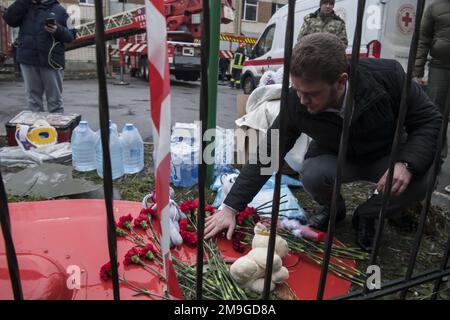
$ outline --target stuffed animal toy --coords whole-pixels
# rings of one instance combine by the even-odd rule
[[[222,186],[223,199],[225,199],[228,194],[230,191],[237,178],[239,175],[235,173],[232,174],[222,175],[220,179]]]
[[[252,242],[252,250],[246,255],[236,260],[230,267],[230,273],[232,277],[241,287],[249,289],[260,294],[263,292],[269,237],[269,232],[265,226],[259,223],[255,227],[255,236]],[[289,272],[282,264],[282,258],[288,255],[289,250],[287,242],[279,236],[276,236],[275,253],[273,259],[273,269],[270,287],[270,291],[273,291],[276,285],[283,282],[289,278]]]
[[[171,247],[180,245],[184,242],[180,234],[179,224],[178,221],[182,219],[186,219],[186,215],[182,212],[174,200],[171,199],[174,197],[174,190],[170,187],[170,193],[169,205],[170,203],[169,212],[169,218],[170,216],[169,223],[170,237]],[[153,209],[153,210],[157,210],[156,199],[156,193],[152,192],[146,196],[143,200],[143,207],[145,208],[149,207]]]

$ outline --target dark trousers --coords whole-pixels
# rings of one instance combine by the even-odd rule
[[[222,79],[219,79],[223,82],[226,81],[226,73],[227,69],[225,68],[221,68],[220,71],[220,78]]]
[[[321,205],[330,207],[334,182],[336,174],[337,164],[337,156],[333,155],[322,155],[317,157],[306,159],[303,164],[300,174],[300,178],[306,191]],[[428,173],[420,179],[411,181],[407,189],[399,196],[391,196],[387,209],[387,216],[394,218],[400,215],[404,209],[415,203],[424,199],[426,193]],[[387,170],[388,166],[389,157],[385,157],[381,159],[365,165],[358,165],[347,162],[344,167],[342,180],[344,183],[356,181],[369,181],[377,183]],[[382,204],[383,195],[372,195],[367,201],[359,205],[356,212],[360,217],[372,219],[378,217]],[[344,199],[340,195],[338,203],[338,210],[345,208]]]
[[[241,77],[242,69],[240,69],[232,68],[232,76],[230,82],[232,87],[237,86],[235,87],[239,89],[241,86]]]
[[[447,99],[450,99],[450,97],[447,97],[448,88],[450,87],[450,68],[438,68],[431,66],[429,68],[429,75],[428,80],[427,93],[432,101],[438,106],[443,115],[445,105]],[[443,160],[447,157],[448,149],[446,135],[443,144],[441,154],[441,159]],[[444,119],[444,121],[448,121],[448,119]]]

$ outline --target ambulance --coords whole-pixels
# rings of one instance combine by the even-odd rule
[[[367,0],[365,8],[360,52],[362,57],[396,59],[406,69],[411,41],[414,30],[416,9],[416,0]],[[275,71],[283,66],[284,48],[288,8],[286,4],[274,14],[267,24],[244,65],[241,78],[241,83],[245,94],[250,94],[258,85],[263,73],[269,70]],[[346,53],[351,56],[353,40],[355,31],[357,15],[357,0],[336,0],[334,9],[335,13],[345,21],[349,45]],[[297,0],[295,6],[294,45],[296,42],[297,36],[303,23],[305,16],[319,9],[319,0]]]

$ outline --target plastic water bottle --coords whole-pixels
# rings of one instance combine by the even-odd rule
[[[71,139],[72,153],[72,163],[75,170],[84,172],[94,170],[96,169],[96,165],[95,146],[96,136],[94,132],[89,128],[87,121],[80,121],[79,125],[76,127],[72,133]]]
[[[196,154],[197,149],[188,144],[182,142],[180,143],[176,143],[171,146],[172,161],[171,166],[171,180],[174,186],[186,188],[191,187],[197,183],[198,179],[198,157]]]
[[[118,137],[119,135],[118,131],[117,126],[116,124],[111,121],[113,120],[109,120],[109,127],[113,129],[114,132]]]
[[[123,150],[123,154],[124,172],[127,174],[133,174],[141,171],[144,167],[144,148],[143,141],[136,127],[132,123],[127,123],[123,129],[120,138],[122,145]]]
[[[124,175],[124,172],[122,148],[119,138],[111,125],[108,132],[110,133],[109,140],[109,144],[111,163],[112,175],[112,179],[114,180]],[[95,145],[96,155],[96,164],[97,174],[103,179],[103,156],[102,143],[100,134],[99,134]]]

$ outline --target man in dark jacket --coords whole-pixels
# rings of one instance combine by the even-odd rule
[[[344,103],[347,92],[349,74],[345,48],[339,38],[329,33],[316,33],[303,38],[294,49],[290,73],[293,86],[289,94],[285,127],[286,133],[282,150],[286,153],[292,148],[300,134],[304,133],[312,138],[300,175],[305,189],[324,208],[309,220],[310,226],[322,230],[327,230],[333,186],[336,172],[337,158],[343,122]],[[351,122],[343,181],[367,180],[377,182],[377,190],[381,193],[385,192],[388,163],[395,132],[405,74],[400,64],[393,60],[381,60],[368,59],[360,61],[356,82],[355,107]],[[425,176],[431,165],[436,148],[436,143],[442,118],[437,108],[417,84],[413,82],[409,96],[404,136],[395,164],[392,196],[387,211],[389,216],[401,213],[403,208],[424,197],[426,190]],[[244,209],[271,175],[261,176],[262,163],[245,165],[225,200],[220,212],[206,219],[205,237],[209,238],[227,227],[229,240],[235,226],[235,213]],[[382,201],[382,194],[371,197],[357,208],[353,215],[353,221],[357,234],[357,242],[364,250],[370,250],[375,232],[375,227]],[[345,219],[346,212],[344,200],[339,196],[337,221]],[[278,117],[270,130],[279,128]],[[267,139],[267,150],[271,149],[270,139]]]
[[[48,112],[63,112],[62,86],[63,78],[63,70],[65,66],[65,49],[64,44],[72,41],[75,37],[75,30],[67,28],[68,15],[65,9],[55,0],[17,0],[5,11],[3,19],[12,27],[20,27],[17,43],[16,59],[20,66],[26,88],[28,109],[36,112],[43,111],[43,95],[46,94]]]

